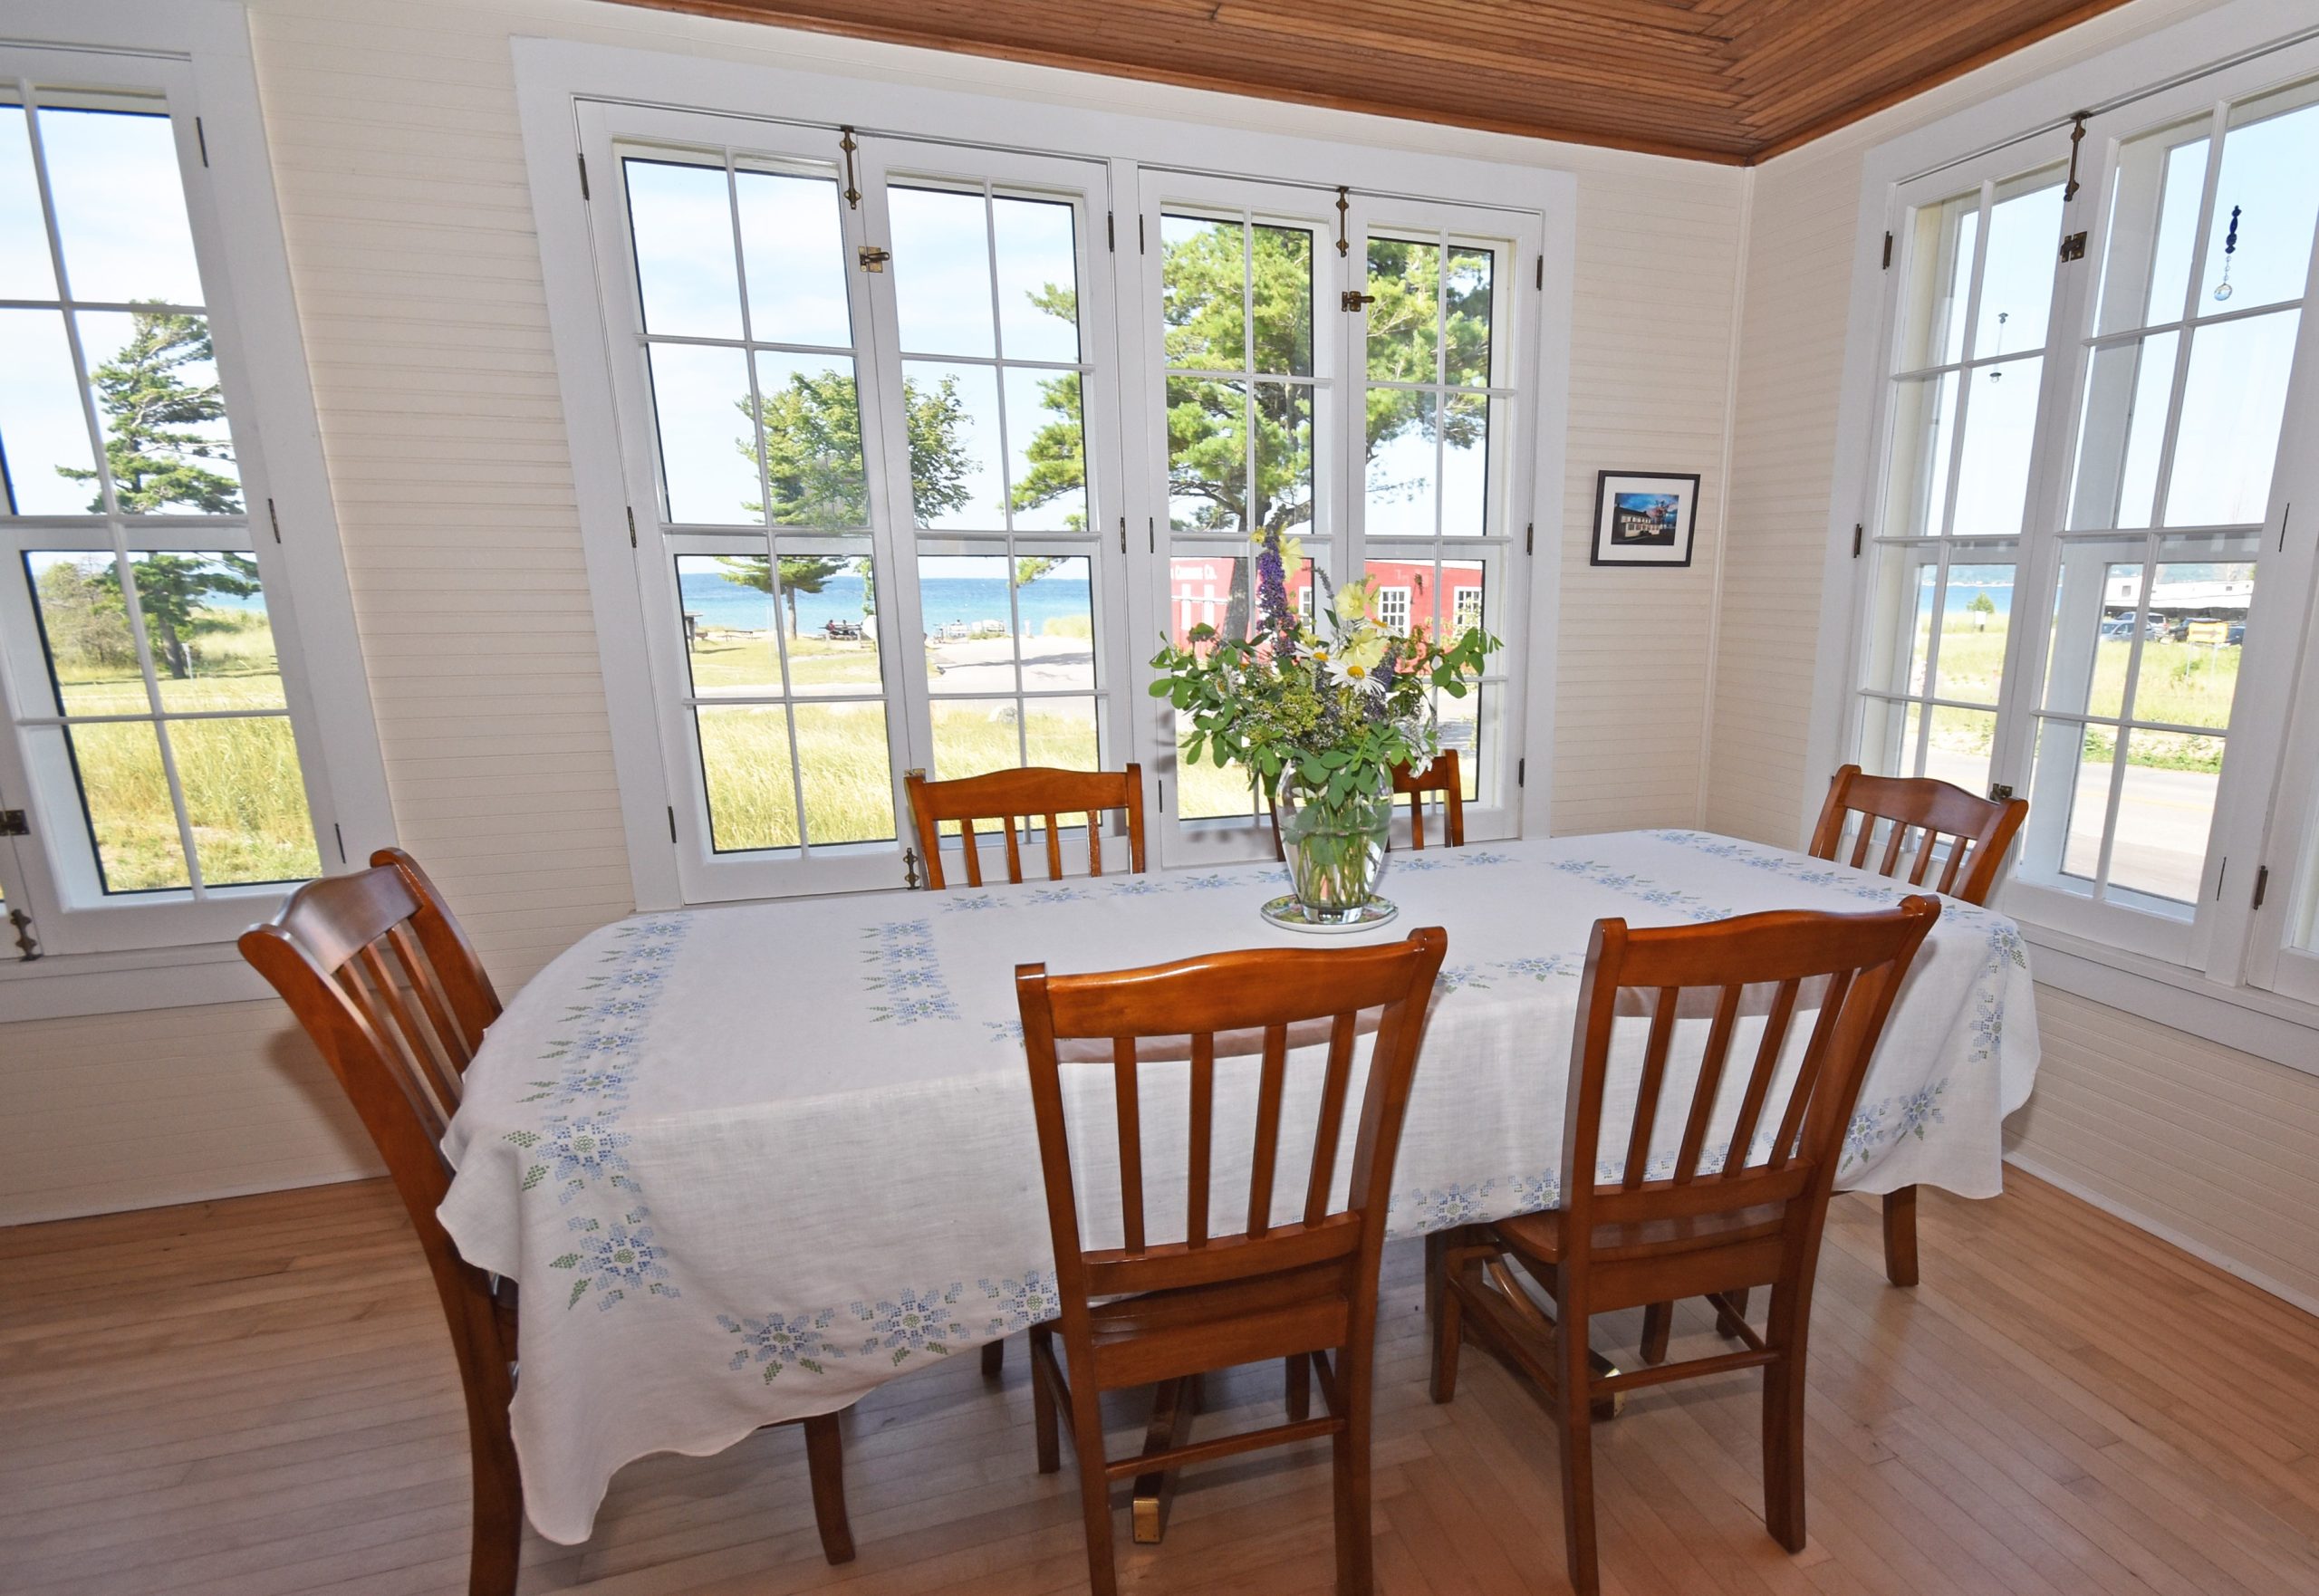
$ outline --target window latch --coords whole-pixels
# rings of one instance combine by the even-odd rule
[[[857,254],[861,268],[863,272],[882,274],[892,255],[887,250],[875,245],[865,245],[859,247]]]
[[[0,837],[17,837],[30,835],[30,831],[26,811],[20,809],[0,810]]]
[[[1377,296],[1356,290],[1345,290],[1341,294],[1341,308],[1347,312],[1360,312],[1369,304],[1374,302]]]
[[[2015,789],[2010,784],[1992,784],[1988,791],[1988,796],[1991,801],[2001,803],[2009,803],[2015,795]]]
[[[20,959],[27,962],[42,957],[37,938],[33,934],[33,922],[29,914],[22,909],[11,909],[7,918],[16,933],[14,939],[19,951]]]

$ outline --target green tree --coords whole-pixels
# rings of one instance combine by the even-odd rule
[[[106,426],[105,458],[120,508],[134,513],[191,512],[225,514],[240,513],[243,503],[238,481],[200,463],[232,461],[231,445],[213,429],[226,413],[214,373],[212,342],[204,317],[135,308],[129,341],[91,377]],[[60,474],[71,480],[95,483],[95,469],[58,466]],[[92,514],[104,510],[101,489],[89,504]]]
[[[756,427],[736,446],[754,466],[761,454],[773,499],[771,520],[777,525],[847,529],[869,524],[869,506],[857,387],[852,378],[827,369],[818,373],[792,373],[787,384],[763,394]],[[972,495],[966,480],[972,464],[959,436],[965,414],[953,378],[931,386],[906,380],[905,396],[914,515],[922,524],[965,505]],[[865,578],[865,613],[875,613],[870,561],[855,556],[781,556],[778,562],[780,590],[785,597],[790,633],[798,635],[797,593],[821,593],[828,580],[852,565]],[[723,558],[725,580],[761,591],[774,591],[775,568],[763,557]],[[746,418],[753,401],[746,396],[736,403]],[[765,506],[751,502],[747,509],[761,514]]]
[[[794,372],[786,383],[760,396],[755,426],[736,445],[754,466],[762,457],[772,496],[771,519],[775,525],[827,528],[866,527],[870,511],[856,380],[831,369],[815,373]],[[972,494],[966,481],[973,464],[959,437],[965,412],[952,377],[934,385],[905,381],[904,394],[914,514],[922,524],[967,505]],[[753,401],[746,395],[736,403],[746,418],[750,416]],[[749,511],[761,514],[765,506],[751,502]]]
[[[1997,607],[1989,595],[1986,591],[1977,593],[1966,609],[1977,617],[1977,630],[1986,630],[1987,618],[1997,614]]]
[[[262,592],[257,566],[251,555],[233,553],[190,554],[144,552],[132,559],[134,590],[157,670],[174,679],[187,679],[195,673],[197,638],[218,625],[206,615],[212,597],[249,597]],[[62,563],[44,572],[41,582],[44,621],[50,628],[50,643],[61,662],[69,650],[79,650],[91,664],[135,665],[135,654],[117,566],[110,561],[87,572]]]

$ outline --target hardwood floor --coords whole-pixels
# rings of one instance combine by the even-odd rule
[[[2007,1197],[1983,1204],[1924,1193],[1920,1288],[1884,1285],[1876,1204],[1841,1197],[1833,1208],[1811,1353],[1808,1550],[1788,1557],[1762,1531],[1756,1377],[1743,1375],[1642,1392],[1597,1437],[1603,1591],[1626,1596],[1958,1596],[1962,1593],[2249,1596],[2319,1591],[2319,1322],[2016,1172]],[[414,1243],[389,1190],[370,1183],[0,1231],[0,1591],[98,1596],[463,1591],[467,1510],[462,1424],[451,1352]],[[884,1387],[845,1421],[857,1562],[832,1570],[820,1559],[796,1434],[768,1431],[714,1459],[652,1458],[621,1473],[586,1548],[527,1545],[524,1593],[585,1586],[594,1592],[777,1592],[842,1586],[853,1596],[1006,1596],[1084,1586],[1073,1476],[1034,1474],[1026,1361],[1018,1340],[995,1393],[970,1357]],[[1417,1247],[1390,1247],[1379,1349],[1376,1556],[1381,1590],[1419,1596],[1564,1590],[1553,1435],[1539,1409],[1496,1362],[1469,1348],[1457,1402],[1428,1402]],[[1122,1582],[1140,1592],[1324,1592],[1332,1581],[1328,1448],[1320,1442],[1190,1473],[1161,1547],[1121,1547]],[[1278,1406],[1276,1368],[1212,1383],[1209,1408]],[[1597,1321],[1596,1346],[1631,1359],[1639,1314]],[[1707,1313],[1687,1303],[1677,1316],[1677,1354],[1712,1337]],[[1143,1416],[1121,1406],[1113,1447],[1123,1447]]]

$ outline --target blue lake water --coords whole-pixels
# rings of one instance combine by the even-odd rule
[[[921,619],[929,630],[954,622],[1009,621],[1008,583],[1002,578],[930,577],[920,580]],[[764,630],[769,623],[771,597],[712,572],[688,572],[679,578],[683,606],[706,626],[736,630]],[[1048,620],[1075,617],[1083,621],[1090,615],[1091,599],[1085,580],[1053,573],[1016,589],[1016,603],[1022,628],[1036,635]],[[820,593],[798,591],[795,600],[799,630],[812,632],[832,620],[859,621],[865,616],[865,584],[860,576],[850,572],[827,578]]]

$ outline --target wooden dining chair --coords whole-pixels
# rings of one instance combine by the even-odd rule
[[[1340,1596],[1366,1596],[1371,1588],[1369,1466],[1371,1369],[1380,1259],[1395,1158],[1430,995],[1448,942],[1434,927],[1385,946],[1325,950],[1256,950],[1213,955],[1149,968],[1051,978],[1042,965],[1018,967],[1016,981],[1057,1274],[1063,1359],[1056,1358],[1054,1320],[1031,1331],[1035,1425],[1040,1471],[1060,1468],[1057,1411],[1067,1412],[1080,1475],[1091,1586],[1096,1596],[1115,1593],[1111,1481],[1327,1435],[1333,1441],[1336,1587]],[[1327,1412],[1183,1445],[1160,1436],[1140,1454],[1115,1461],[1107,1457],[1100,1403],[1104,1390],[1178,1385],[1213,1370],[1276,1359],[1311,1360]],[[1139,1055],[1142,1040],[1188,1038],[1188,1138],[1182,1240],[1152,1240],[1177,1231],[1168,1216],[1148,1216],[1143,1156],[1144,1072],[1160,1060]],[[1120,1190],[1119,1244],[1090,1246],[1080,1212],[1063,1081],[1064,1069],[1109,1074]],[[1256,1046],[1251,1169],[1243,1223],[1215,1235],[1209,1214],[1219,1034],[1227,1060],[1243,1060]],[[1311,1161],[1294,1218],[1278,1223],[1275,1196],[1292,1029],[1327,1044],[1314,1101]],[[1331,1206],[1362,1015],[1378,1009],[1342,1207]],[[1109,1043],[1110,1062],[1062,1062],[1060,1043]]]
[[[462,1097],[464,1072],[502,1006],[467,938],[419,866],[400,849],[374,852],[368,870],[313,881],[294,890],[274,918],[242,934],[239,951],[281,994],[338,1079],[387,1166],[423,1248],[451,1334],[466,1399],[472,1470],[473,1524],[468,1585],[470,1596],[507,1596],[515,1590],[523,1521],[521,1484],[509,1421],[517,1353],[516,1283],[489,1274],[463,1260],[436,1217],[453,1175],[440,1143]],[[843,1495],[842,1444],[834,1415],[804,1420],[815,1514],[825,1554],[833,1564],[853,1557]]]
[[[1411,840],[1413,850],[1422,850],[1425,846],[1425,806],[1427,793],[1442,794],[1444,841],[1446,846],[1458,847],[1464,845],[1462,786],[1458,754],[1454,750],[1445,750],[1437,755],[1424,774],[1413,774],[1405,766],[1394,766],[1390,774],[1393,794],[1410,796]],[[1276,860],[1284,861],[1285,857],[1276,805],[1267,803]]]
[[[932,890],[948,887],[940,847],[939,825],[948,821],[959,823],[968,886],[983,885],[975,822],[996,821],[1004,833],[1008,881],[1020,883],[1024,879],[1015,821],[1021,820],[1026,837],[1034,816],[1044,822],[1048,880],[1061,880],[1064,871],[1057,816],[1085,816],[1091,876],[1102,875],[1100,814],[1111,810],[1124,810],[1131,874],[1146,869],[1140,764],[1130,764],[1121,772],[1093,772],[1045,767],[1014,769],[947,781],[928,781],[923,770],[909,770],[905,779],[918,841]]]
[[[1923,886],[1937,859],[1943,863],[1934,889],[1974,906],[1987,903],[2012,840],[2025,821],[2029,807],[2026,799],[1989,800],[1938,779],[1867,776],[1857,764],[1846,764],[1836,773],[1808,851],[1814,856],[1835,861],[1851,834],[1849,865],[1897,879],[1905,868],[1910,886]],[[1911,1184],[1882,1197],[1883,1234],[1888,1279],[1897,1287],[1918,1284],[1917,1187]],[[1880,821],[1885,825],[1881,851],[1872,849]]]
[[[1804,1450],[1806,1330],[1826,1207],[1855,1101],[1900,983],[1940,910],[1936,899],[1916,894],[1891,910],[1852,917],[1785,910],[1698,925],[1632,930],[1620,918],[1596,922],[1583,977],[1563,1125],[1561,1207],[1464,1231],[1430,1247],[1429,1300],[1435,1306],[1433,1400],[1453,1399],[1461,1338],[1468,1332],[1539,1384],[1552,1409],[1561,1453],[1568,1577],[1582,1596],[1597,1591],[1591,1428],[1596,1405],[1633,1388],[1756,1367],[1765,1369],[1763,1446],[1766,1528],[1791,1553],[1805,1546]],[[1746,1349],[1601,1376],[1591,1367],[1588,1332],[1592,1315],[1698,1295],[1717,1304]],[[1612,1150],[1602,1148],[1609,1072],[1621,1019],[1649,1020],[1629,1123],[1611,1125]],[[1784,1103],[1772,1093],[1799,1009],[1817,1009]],[[1738,1316],[1728,1294],[1762,1284],[1772,1288],[1766,1330],[1759,1336]],[[1679,1018],[1706,1023],[1696,1071],[1670,1064]],[[1765,1021],[1744,1076],[1728,1067],[1743,1012]],[[1514,1275],[1509,1258],[1543,1287],[1554,1304],[1550,1316]],[[1718,1108],[1735,1113],[1727,1141],[1708,1145]],[[1677,1150],[1662,1166],[1651,1154],[1680,1127]]]

